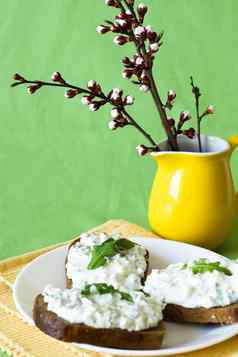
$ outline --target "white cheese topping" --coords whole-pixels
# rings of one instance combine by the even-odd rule
[[[125,252],[127,253],[122,255],[118,254],[108,259],[106,264],[96,269],[87,270],[87,267],[91,259],[91,254],[93,247],[101,244],[110,238],[117,239],[122,238],[118,235],[110,236],[104,233],[100,233],[96,234],[82,234],[79,241],[70,248],[68,255],[68,260],[66,265],[67,277],[72,279],[72,287],[82,289],[87,284],[100,283],[104,283],[111,285],[115,288],[123,291],[134,290],[140,290],[142,286],[140,281],[144,277],[144,273],[146,269],[146,262],[145,257],[146,251],[143,247],[136,245]]]
[[[71,323],[82,323],[89,326],[97,328],[116,328],[125,329],[129,331],[137,331],[147,329],[151,327],[156,327],[162,319],[162,312],[164,305],[154,300],[153,298],[145,296],[143,292],[130,292],[133,302],[122,299],[119,293],[109,294],[111,293],[100,295],[97,293],[87,296],[83,296],[79,289],[67,289],[63,290],[49,286],[47,286],[43,291],[44,302],[48,304],[48,310],[53,312],[65,320]]]
[[[229,260],[225,258],[221,265],[229,269],[232,274],[231,276],[227,275],[221,271],[215,270],[208,272],[194,274],[191,268],[195,262],[187,262],[187,268],[184,269],[184,263],[173,264],[162,270],[152,270],[152,272],[147,278],[144,290],[159,301],[167,303],[175,304],[189,308],[193,308],[202,307],[207,308],[230,305],[230,304],[238,302],[238,262]]]

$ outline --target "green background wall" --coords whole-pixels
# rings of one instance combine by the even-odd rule
[[[115,11],[105,6],[103,0],[7,0],[2,0],[0,18],[1,117],[0,140],[0,258],[18,254],[49,244],[69,239],[78,233],[112,218],[125,218],[147,227],[147,199],[155,170],[155,165],[150,158],[139,158],[135,152],[135,146],[145,141],[132,129],[125,129],[114,132],[108,131],[109,108],[93,113],[81,105],[79,98],[72,100],[65,99],[61,89],[45,88],[33,96],[26,95],[24,88],[10,89],[11,75],[16,71],[30,78],[49,79],[54,70],[62,72],[69,81],[85,85],[89,79],[98,79],[106,89],[120,86],[127,92],[136,95],[136,103],[131,112],[158,138],[162,139],[164,135],[150,96],[141,93],[122,77],[120,59],[127,53],[132,54],[130,45],[120,48],[114,45],[110,34],[103,37],[96,33],[95,27],[105,19],[110,17]],[[216,106],[216,115],[208,118],[203,128],[205,133],[226,137],[238,132],[238,111],[237,100],[238,68],[237,64],[238,2],[234,0],[219,1],[215,0],[159,0],[147,0],[151,8],[147,22],[156,28],[165,30],[164,44],[156,63],[156,74],[161,93],[166,94],[167,90],[173,88],[177,90],[176,113],[184,109],[193,110],[193,100],[190,89],[189,76],[193,74],[204,94],[202,101],[204,105],[211,103]],[[235,233],[223,248],[223,252],[233,256],[238,255],[238,246]],[[234,173],[238,183],[238,151],[232,161]]]

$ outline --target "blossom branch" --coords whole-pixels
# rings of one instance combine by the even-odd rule
[[[52,82],[37,80],[29,80],[18,74],[15,74],[13,78],[16,81],[10,86],[15,87],[21,85],[28,85],[27,90],[29,94],[34,94],[38,90],[44,86],[48,86],[68,88],[68,89],[65,93],[65,98],[73,98],[79,94],[86,94],[81,99],[81,103],[88,105],[91,111],[96,111],[105,104],[109,104],[113,106],[113,108],[111,112],[112,118],[108,125],[110,129],[114,130],[120,127],[130,125],[134,127],[148,140],[154,151],[159,151],[159,147],[149,133],[147,133],[143,127],[130,115],[126,109],[126,106],[134,104],[134,98],[129,95],[123,97],[123,91],[117,88],[115,88],[106,95],[102,90],[100,85],[94,80],[88,82],[87,89],[66,82],[59,72],[54,72],[51,78]],[[95,98],[101,99],[96,101]]]
[[[201,125],[202,119],[206,116],[210,114],[214,114],[214,109],[212,105],[208,105],[208,106],[205,111],[201,114],[200,113],[200,98],[202,94],[201,93],[199,87],[194,84],[193,78],[191,75],[190,79],[190,83],[192,88],[192,92],[194,96],[195,100],[195,104],[197,123],[197,132],[198,144],[199,152],[202,152],[201,133]]]

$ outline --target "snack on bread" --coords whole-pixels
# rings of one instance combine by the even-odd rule
[[[164,334],[164,328],[162,320],[162,312],[164,305],[157,302],[152,298],[147,296],[141,292],[121,293],[117,291],[108,293],[104,291],[102,294],[91,285],[86,288],[86,294],[76,289],[69,289],[63,290],[47,286],[42,294],[37,296],[34,304],[33,315],[36,325],[40,330],[57,339],[69,342],[87,343],[101,346],[128,349],[156,349],[160,348]]]
[[[92,233],[90,234],[83,234],[69,246],[65,264],[66,278],[66,286],[69,288],[83,288],[85,284],[104,283],[111,285],[117,289],[126,291],[129,290],[140,290],[148,272],[149,260],[149,253],[145,248],[126,239],[118,235],[108,235],[104,233]],[[119,249],[115,253],[110,255],[112,247],[109,246],[109,256],[105,256],[104,263],[95,267],[89,268],[94,250],[99,248],[108,243],[116,244],[122,242],[130,243],[129,247],[125,246],[124,249]]]
[[[169,321],[182,322],[205,323],[212,323],[231,324],[238,321],[238,281],[237,277],[238,267],[238,263],[225,259],[218,262],[210,261],[206,259],[200,259],[185,263],[170,264],[167,268],[159,270],[152,270],[152,272],[147,278],[144,290],[159,301],[163,302],[167,305],[164,311],[164,318]]]

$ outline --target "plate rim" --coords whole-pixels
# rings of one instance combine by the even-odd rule
[[[114,355],[123,356],[166,356],[174,354],[178,354],[196,351],[218,344],[227,340],[233,337],[238,334],[238,323],[227,326],[232,328],[231,329],[230,333],[223,335],[217,336],[210,340],[206,342],[202,342],[195,344],[189,346],[173,347],[163,349],[151,350],[135,350],[119,349],[104,347],[89,344],[85,344],[71,343],[76,347],[95,352],[102,353],[108,353]],[[42,254],[34,259],[23,267],[17,275],[13,285],[13,298],[16,308],[25,322],[32,326],[35,326],[33,319],[25,312],[20,303],[17,296],[17,291],[19,284],[20,286],[22,276],[27,273],[27,270],[30,269],[31,265],[58,251],[62,251],[66,250],[70,243],[67,243],[47,252]],[[224,257],[220,254],[205,248],[182,242],[168,240],[151,236],[151,237],[135,235],[129,239],[135,240],[140,239],[141,241],[145,240],[154,241],[158,241],[171,245],[177,245],[185,247],[183,248],[189,247],[193,249],[198,249],[215,255],[220,258]]]

